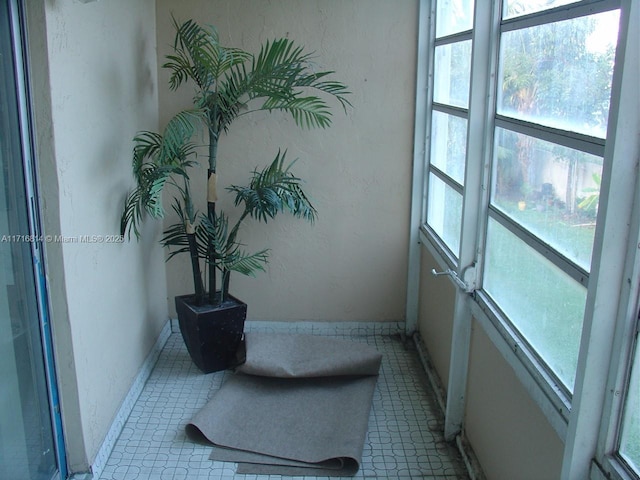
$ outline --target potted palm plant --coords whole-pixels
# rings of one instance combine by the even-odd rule
[[[121,234],[140,236],[139,227],[145,216],[164,218],[163,194],[168,189],[177,222],[166,228],[160,242],[170,249],[168,260],[179,254],[189,255],[195,291],[175,298],[181,332],[194,363],[206,373],[227,368],[238,362],[247,305],[229,294],[231,271],[251,276],[264,268],[268,258],[268,249],[247,254],[238,239],[239,228],[248,219],[266,222],[284,210],[313,223],[317,212],[302,189],[302,180],[293,174],[285,152],[279,151],[266,167],[254,170],[246,186],[230,185],[225,189],[235,196],[234,204],[240,211],[233,223],[227,214],[215,209],[219,191],[217,183],[218,161],[218,146],[222,136],[239,116],[258,111],[289,113],[301,128],[326,127],[331,124],[331,112],[326,99],[333,98],[345,109],[350,104],[346,97],[349,93],[343,83],[329,79],[333,71],[316,71],[311,55],[285,37],[264,43],[257,57],[241,49],[221,46],[215,27],[202,26],[192,20],[180,24],[174,19],[175,41],[163,67],[170,70],[169,87],[173,91],[188,84],[195,87],[192,105],[174,116],[161,133],[142,131],[135,136],[132,162],[136,186],[127,196],[121,218]],[[202,130],[207,141],[207,178],[194,178],[197,145],[194,140]],[[206,182],[206,211],[199,212],[197,199],[192,196],[192,182]]]

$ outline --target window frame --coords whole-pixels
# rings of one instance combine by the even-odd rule
[[[502,128],[512,132],[524,134],[533,138],[602,157],[604,162],[606,140],[579,133],[573,132],[499,114],[497,110],[497,101],[494,101],[492,107],[493,122],[490,131],[491,140],[486,148],[489,158],[489,177],[493,171],[493,140],[497,128]],[[497,8],[497,29],[493,34],[493,58],[495,68],[491,73],[498,77],[500,49],[500,41],[504,33],[602,13],[620,8],[620,2],[615,0],[597,0],[578,2],[503,20],[501,19],[502,8]],[[583,286],[588,288],[590,273],[566,257],[556,249],[515,220],[510,218],[491,204],[491,199],[487,197],[486,215],[483,219],[484,227],[481,233],[481,250],[485,251],[489,218],[493,219],[527,245]],[[485,292],[479,297],[484,310],[501,330],[509,336],[516,335],[517,347],[526,351],[525,357],[530,364],[529,369],[543,369],[540,375],[535,375],[536,381],[545,380],[541,386],[547,395],[554,396],[559,394],[563,398],[551,399],[557,408],[571,404],[573,394],[546,364],[524,336],[519,333],[513,324]],[[497,100],[499,87],[496,81],[494,95]],[[482,280],[480,276],[477,283],[481,287]],[[484,182],[489,185],[492,180],[488,179]],[[614,89],[612,84],[612,98]]]
[[[618,125],[630,120],[632,125],[623,133],[618,132],[618,142],[637,142],[638,116],[627,113],[633,106],[619,106],[624,91],[633,92],[632,74],[623,81],[622,73],[629,58],[623,56],[629,34],[624,26],[632,15],[638,16],[638,0],[586,0],[501,21],[502,0],[492,1],[489,15],[484,14],[484,23],[473,25],[471,92],[480,82],[483,92],[470,99],[467,111],[468,129],[465,183],[463,189],[462,238],[460,255],[454,255],[426,223],[429,175],[432,169],[429,160],[432,110],[441,111],[441,105],[432,101],[435,1],[421,0],[421,18],[415,141],[412,219],[420,218],[420,225],[411,229],[410,263],[419,260],[420,243],[427,248],[441,267],[453,269],[470,288],[469,314],[475,318],[504,357],[565,444],[563,463],[563,478],[579,478],[592,461],[578,451],[580,442],[589,431],[597,444],[596,457],[590,469],[591,480],[640,478],[629,470],[615,453],[624,398],[635,340],[639,330],[640,288],[640,222],[640,207],[624,208],[625,202],[640,205],[640,180],[628,180],[622,192],[616,187],[617,200],[607,198],[613,182],[623,169],[635,164],[634,160],[622,159],[624,154],[614,140]],[[587,308],[583,326],[575,388],[572,395],[523,339],[482,289],[482,268],[488,219],[503,216],[502,212],[490,206],[491,168],[494,130],[501,126],[547,141],[602,157],[605,165],[615,162],[626,164],[614,166],[613,179],[605,186],[604,170],[591,272],[586,271],[533,235],[516,231],[517,235],[587,288]],[[621,24],[612,91],[607,140],[578,133],[570,133],[553,128],[496,114],[497,76],[500,33],[507,31],[599,13],[620,8]],[[614,332],[605,338],[599,338],[597,305],[604,302],[609,312],[615,310]],[[595,420],[586,419],[598,405],[598,401],[591,401],[586,392],[595,385],[605,385],[608,393],[599,408],[602,414]],[[474,186],[468,182],[470,152],[480,146],[481,152],[474,169],[484,173]],[[618,272],[609,271],[602,252],[612,246],[624,250],[617,255]],[[622,283],[628,282],[629,288],[615,291],[615,286],[606,286],[609,277],[615,277]],[[634,234],[611,241],[606,238],[622,230],[628,232],[629,223]],[[407,298],[408,307],[417,301],[417,289],[410,284],[410,293]],[[481,74],[473,70],[482,62],[491,74],[479,80]],[[406,325],[409,333],[417,324],[417,308]],[[465,244],[476,252],[472,261],[464,254]],[[638,54],[632,53],[631,67],[637,70]],[[594,368],[592,362],[605,360],[604,368]],[[478,46],[478,39],[488,35],[488,44]],[[416,277],[416,268],[410,266],[410,280]],[[471,192],[476,202],[474,208],[467,197]],[[595,345],[597,353],[585,356]],[[477,47],[484,61],[477,61]],[[475,12],[474,19],[482,18],[483,14]],[[481,112],[476,111],[483,102],[485,106]],[[452,367],[455,354],[455,344],[452,351]]]
[[[618,168],[620,177],[629,171],[635,171],[635,178],[621,195],[616,187],[617,196],[608,196],[605,200],[614,213],[626,207],[627,214],[621,219],[628,223],[628,237],[618,242],[624,255],[621,270],[623,280],[616,311],[612,344],[612,354],[607,365],[604,403],[598,433],[595,458],[591,461],[590,480],[637,480],[640,476],[640,471],[634,471],[621,457],[618,452],[624,406],[628,393],[631,370],[635,357],[640,354],[640,179],[638,173],[640,118],[640,103],[637,90],[637,80],[640,73],[640,61],[637,49],[626,40],[619,57],[624,59],[622,72],[617,80],[620,84],[614,123],[610,128],[614,140],[606,147],[612,149],[613,162]],[[636,0],[622,0],[621,39],[637,38],[640,31],[640,2]],[[620,98],[635,98],[636,102],[622,102]],[[603,232],[603,237],[615,234],[613,229]],[[603,295],[611,294],[605,287]],[[604,256],[601,249],[598,256]]]
[[[467,144],[468,146],[469,116],[471,104],[471,94],[466,108],[458,106],[440,103],[434,100],[434,88],[435,78],[434,69],[436,48],[461,42],[470,41],[472,47],[471,54],[473,59],[474,40],[473,42],[474,29],[464,30],[436,38],[436,2],[431,2],[429,13],[429,22],[427,50],[427,65],[428,71],[426,89],[426,98],[427,110],[424,138],[424,155],[420,161],[424,163],[424,186],[421,219],[421,224],[434,241],[434,248],[444,257],[446,265],[455,269],[458,264],[459,252],[453,252],[449,246],[435,231],[427,222],[427,205],[429,193],[429,177],[432,173],[447,186],[464,197],[466,181],[461,184],[437,167],[431,164],[431,134],[433,126],[433,112],[435,111],[467,120]],[[426,11],[427,9],[421,6],[421,10]],[[471,85],[471,71],[469,81]]]

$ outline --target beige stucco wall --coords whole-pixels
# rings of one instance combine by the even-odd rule
[[[127,190],[132,187],[130,160],[131,140],[137,129],[157,127],[157,72],[155,54],[155,4],[153,0],[113,0],[84,4],[73,0],[47,1],[29,2],[29,22],[37,129],[42,212],[45,233],[71,240],[86,236],[115,235],[119,233],[119,212]],[[51,312],[70,471],[86,471],[97,453],[120,405],[167,320],[165,271],[162,252],[155,241],[158,225],[148,224],[146,239],[138,243],[107,243],[91,240],[87,243],[50,242],[46,246]]]
[[[474,321],[473,325],[467,391],[467,403],[465,421],[465,432],[489,480],[554,480],[560,478],[564,445],[551,426],[544,415],[517,378],[514,372],[491,342],[478,323]]]
[[[157,9],[159,65],[173,39],[172,12],[179,21],[190,18],[217,26],[222,43],[257,53],[262,42],[284,35],[315,51],[319,68],[336,70],[335,77],[350,86],[352,107],[345,116],[340,106],[335,104],[333,126],[325,130],[301,130],[283,114],[256,114],[238,119],[220,145],[218,170],[224,184],[245,182],[250,171],[273,160],[279,148],[288,149],[288,159],[299,158],[294,172],[307,181],[306,187],[320,215],[314,226],[283,216],[266,225],[247,224],[241,239],[252,249],[271,248],[271,260],[267,271],[256,278],[232,276],[231,292],[249,303],[248,318],[266,320],[400,321],[404,318],[414,108],[418,1],[390,2],[386,0],[285,0],[270,2],[259,0],[192,0],[182,1],[158,0]],[[178,93],[168,92],[166,70],[159,73],[160,123],[165,123],[173,112],[188,105],[193,92],[187,87]],[[167,264],[170,310],[173,314],[173,296],[191,291],[192,283],[186,257]],[[230,205],[228,196],[218,204]]]
[[[564,445],[504,358],[495,347],[478,322],[473,320],[467,384],[464,426],[465,434],[488,480],[553,480],[559,478]],[[445,389],[449,376],[455,292],[452,282],[443,277],[433,277],[430,272],[437,264],[428,250],[422,247],[420,305],[418,327],[422,338]]]

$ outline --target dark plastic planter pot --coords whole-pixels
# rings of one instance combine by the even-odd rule
[[[244,362],[244,323],[246,318],[247,304],[231,296],[220,305],[195,305],[195,297],[191,295],[185,295],[174,298],[179,322],[180,330],[188,351],[195,365],[205,373],[209,373],[223,370],[237,366]]]

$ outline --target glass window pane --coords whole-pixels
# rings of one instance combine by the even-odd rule
[[[620,454],[635,471],[640,476],[640,357],[636,349],[635,360],[632,369],[630,382],[626,400],[625,409],[623,420],[620,447]]]
[[[619,16],[618,10],[539,26],[503,33],[501,42],[498,102],[498,113],[503,115],[558,128],[603,138],[606,134]]]
[[[532,347],[569,390],[573,391],[587,290],[538,253],[532,249],[496,221],[490,218],[488,226],[485,270],[484,271],[484,288]]]
[[[444,242],[454,255],[458,256],[459,252],[460,242],[462,211],[462,196],[432,173],[429,177],[428,197],[427,223]]]
[[[575,3],[580,0],[504,0],[503,5],[503,18],[506,19],[520,16],[549,9],[560,6]]]
[[[434,78],[434,102],[465,108],[468,108],[471,56],[471,40],[438,46],[435,49]]]
[[[464,181],[466,147],[467,123],[466,119],[433,110],[431,134],[431,152],[430,163],[438,168],[462,185]]]
[[[38,309],[38,297],[31,244],[26,239],[31,232],[28,213],[30,205],[25,186],[24,152],[21,140],[21,123],[18,75],[13,46],[18,39],[12,35],[12,17],[9,2],[1,2],[0,7],[0,57],[2,64],[0,71],[0,236],[3,240],[0,244],[0,479],[47,480],[59,478],[50,403],[49,399],[41,330],[43,326]]]
[[[449,35],[472,29],[473,25],[474,7],[474,0],[438,0],[436,8],[436,37],[438,38]]]
[[[492,204],[565,256],[589,272],[590,267],[602,170],[602,158],[497,127],[494,152],[494,173],[492,193]]]

